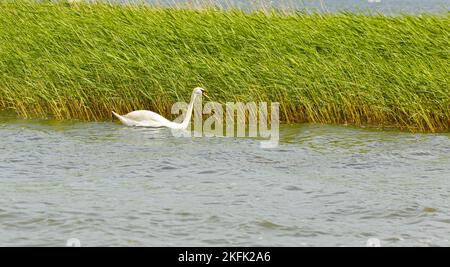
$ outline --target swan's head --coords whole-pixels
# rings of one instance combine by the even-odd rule
[[[196,87],[193,91],[194,94],[197,95],[203,95],[207,96],[206,90],[205,89],[200,87]]]

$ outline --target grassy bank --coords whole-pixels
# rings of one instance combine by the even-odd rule
[[[289,122],[308,122],[366,124],[403,127],[418,131],[448,131],[450,124],[450,15],[432,15],[387,17],[380,15],[369,16],[350,14],[297,14],[285,15],[265,12],[248,14],[236,11],[168,9],[138,6],[114,6],[103,4],[61,4],[11,3],[0,0],[0,109],[12,109],[22,116],[51,116],[61,119],[79,119],[96,120],[110,118],[112,109],[122,113],[137,109],[151,109],[167,115],[173,102],[182,100],[188,101],[192,87],[202,86],[208,89],[213,100],[224,103],[228,101],[280,101],[282,120]]]

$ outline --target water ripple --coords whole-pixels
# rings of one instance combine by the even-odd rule
[[[419,134],[317,125],[286,125],[281,127],[280,147],[268,150],[260,149],[257,140],[241,138],[174,138],[167,129],[151,129],[129,128],[113,123],[66,123],[60,122],[9,120],[0,124],[0,149],[0,186],[2,193],[0,200],[0,245],[20,245],[63,246],[68,238],[75,237],[81,240],[83,245],[124,245],[135,246],[158,245],[197,245],[294,246],[349,245],[364,246],[368,237],[377,237],[386,245],[447,245],[450,205],[448,201],[450,169],[450,134]]]

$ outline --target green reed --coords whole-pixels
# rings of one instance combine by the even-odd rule
[[[450,13],[442,15],[408,15],[392,16],[345,13],[329,14],[286,13],[267,10],[249,13],[236,10],[223,11],[212,7],[200,9],[170,8],[141,5],[115,5],[103,3],[81,4],[15,1],[0,1],[0,108],[13,110],[23,117],[53,117],[57,119],[101,120],[111,118],[111,110],[123,113],[138,109],[150,109],[169,116],[171,104],[177,101],[188,101],[193,87],[205,86],[214,102],[280,101],[281,119],[286,122],[340,123],[360,125],[392,126],[406,128],[415,131],[447,131],[450,125]]]

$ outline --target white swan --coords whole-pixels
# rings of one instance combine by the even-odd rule
[[[190,103],[188,107],[186,115],[182,123],[178,123],[174,122],[168,120],[162,116],[154,112],[146,110],[140,110],[131,112],[125,115],[120,115],[112,111],[112,112],[124,125],[131,126],[154,127],[166,127],[174,129],[187,129],[192,116],[193,106],[196,98],[203,94],[206,96],[206,90],[200,87],[198,87],[193,90]]]

